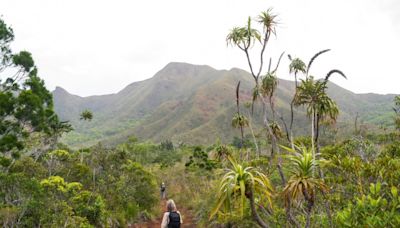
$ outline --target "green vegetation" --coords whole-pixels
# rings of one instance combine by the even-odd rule
[[[54,93],[59,103],[55,105],[61,117],[55,114],[52,95],[44,86],[30,53],[25,51],[13,53],[9,46],[14,37],[13,32],[0,18],[0,74],[0,129],[0,226],[5,227],[122,227],[159,218],[162,212],[160,206],[159,183],[166,182],[167,196],[175,200],[184,217],[192,215],[198,227],[400,227],[400,217],[400,96],[355,95],[328,82],[333,74],[345,75],[339,70],[332,70],[319,80],[311,76],[311,65],[328,50],[319,51],[306,65],[300,58],[289,57],[289,73],[294,75],[295,83],[277,79],[283,52],[272,66],[272,58],[268,66],[264,65],[264,56],[268,51],[268,42],[276,33],[277,17],[270,9],[254,19],[249,18],[245,26],[232,28],[225,41],[243,52],[250,69],[250,74],[236,69],[229,71],[216,71],[208,67],[183,64],[171,64],[158,73],[154,79],[131,85],[117,95],[83,98],[70,95],[58,88]],[[66,141],[72,140],[75,144],[93,144],[87,147],[72,148],[60,139],[68,133]],[[260,65],[256,66],[251,53],[258,48]],[[367,110],[379,103],[380,110]],[[100,138],[103,143],[94,144],[95,140]],[[379,121],[379,126],[370,125]],[[71,124],[78,130],[73,131]]]

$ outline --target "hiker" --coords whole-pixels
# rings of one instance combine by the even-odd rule
[[[166,187],[164,182],[163,181],[160,187],[161,197],[161,199],[165,199],[166,197]]]
[[[161,228],[180,228],[180,226],[183,222],[180,212],[178,211],[174,202],[172,199],[169,199],[166,204],[167,212],[164,213],[161,225]]]

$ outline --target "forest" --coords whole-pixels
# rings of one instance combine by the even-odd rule
[[[226,36],[227,47],[239,49],[248,65],[253,88],[249,93],[251,97],[241,97],[241,81],[234,82],[231,100],[236,104],[227,128],[237,135],[228,142],[221,141],[215,134],[215,143],[199,145],[171,140],[168,134],[159,142],[138,138],[132,135],[117,145],[106,145],[102,143],[87,147],[73,148],[66,144],[62,137],[75,131],[69,121],[61,119],[55,112],[52,94],[46,87],[32,56],[28,51],[13,52],[11,45],[14,39],[14,30],[0,17],[0,224],[4,227],[138,227],[151,221],[158,221],[165,209],[159,190],[161,181],[167,184],[167,197],[174,199],[179,209],[183,209],[183,226],[189,216],[193,227],[400,227],[400,95],[393,100],[390,126],[380,131],[368,131],[356,121],[347,124],[348,135],[337,138],[333,130],[341,111],[335,101],[327,94],[330,77],[348,78],[340,69],[328,70],[325,75],[313,75],[312,67],[325,55],[331,54],[329,49],[319,51],[306,62],[292,53],[282,53],[277,59],[267,58],[269,41],[277,34],[278,17],[272,9],[248,18],[243,27],[233,27]],[[290,99],[288,114],[277,109],[276,92],[279,85],[277,71],[283,67],[294,79],[294,95]],[[301,113],[307,120],[306,134],[295,134],[297,110],[305,110]],[[97,117],[90,109],[81,110],[79,123],[83,126]],[[280,63],[284,57],[291,63],[286,66]],[[262,110],[262,115],[253,115],[254,109]]]

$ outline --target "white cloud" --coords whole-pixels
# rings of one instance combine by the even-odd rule
[[[205,0],[199,1],[177,0],[124,1],[76,0],[63,1],[59,0],[2,0],[2,15],[6,22],[14,28],[16,39],[13,46],[15,50],[25,49],[32,52],[42,76],[51,90],[58,84],[74,94],[85,95],[101,94],[116,92],[132,82],[150,77],[170,61],[182,61],[197,64],[206,64],[219,69],[228,69],[234,67],[248,69],[244,56],[238,50],[226,46],[225,37],[231,27],[244,24],[248,16],[254,16],[272,6],[279,15],[281,23],[278,29],[278,37],[271,42],[268,51],[276,59],[283,50],[307,61],[315,52],[330,47],[332,52],[320,57],[312,70],[314,75],[322,77],[330,68],[342,69],[348,76],[349,80],[333,79],[333,81],[344,87],[357,92],[400,93],[398,87],[399,81],[396,70],[397,56],[400,51],[400,31],[399,20],[400,4],[395,1],[361,0],[353,1],[339,0],[329,1],[307,0],[280,1],[276,0]],[[286,60],[281,64],[280,77],[289,79]]]

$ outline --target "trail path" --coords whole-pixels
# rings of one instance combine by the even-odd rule
[[[182,216],[183,221],[182,228],[195,228],[197,227],[195,223],[194,222],[193,217],[190,211],[185,208],[179,208],[178,206],[178,209]],[[147,222],[138,224],[133,224],[130,226],[127,227],[134,228],[160,228],[161,226],[162,218],[163,214],[161,214],[158,218],[157,220]],[[159,207],[160,207],[162,211],[165,211],[165,206],[166,202],[165,200],[161,200],[160,203]]]

